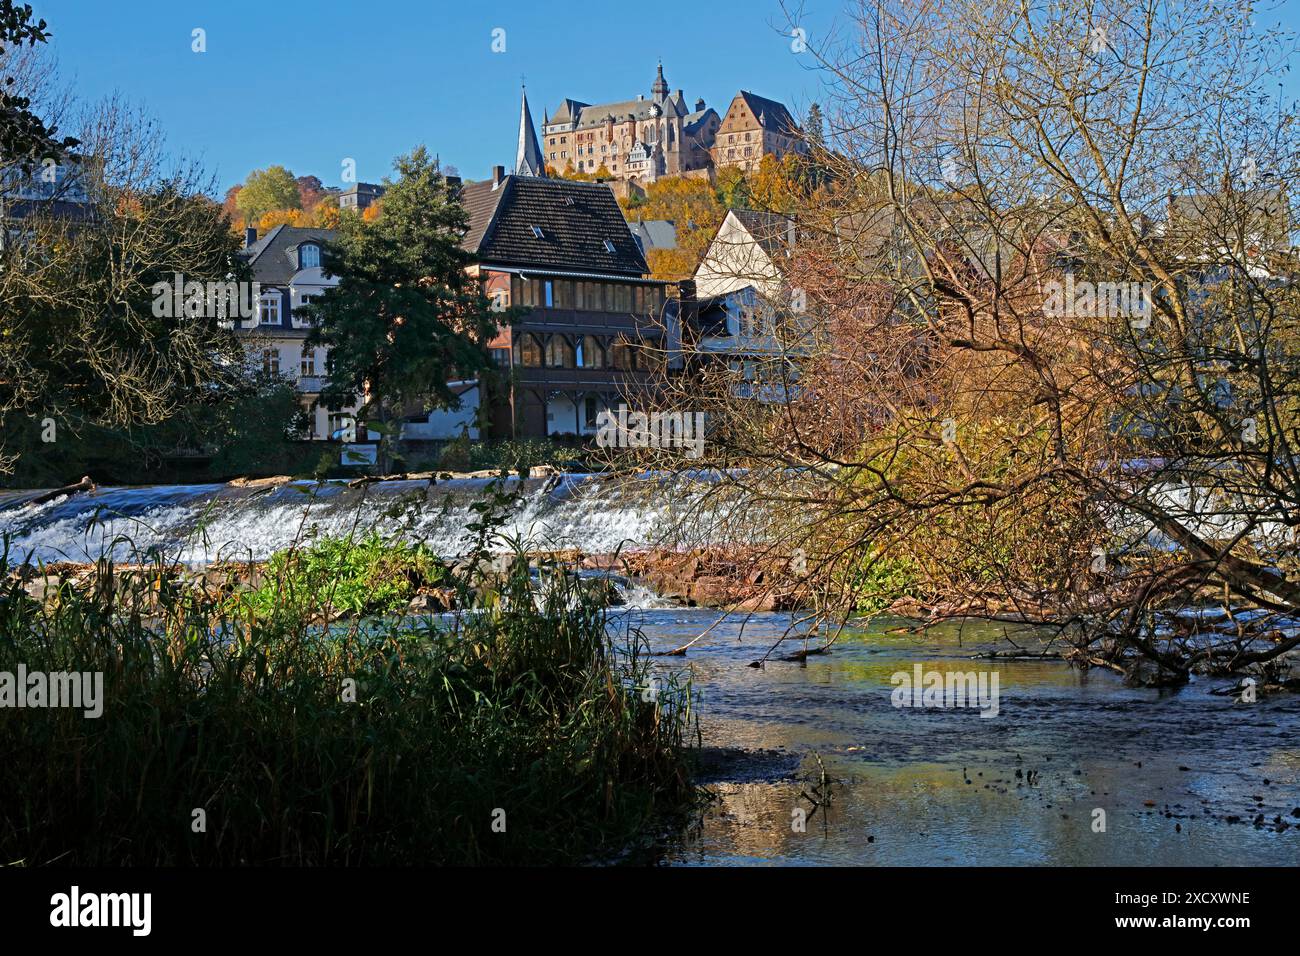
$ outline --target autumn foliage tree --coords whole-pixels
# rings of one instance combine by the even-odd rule
[[[302,208],[301,194],[297,181],[284,166],[274,165],[265,169],[255,170],[249,175],[235,197],[235,204],[247,224],[256,223],[262,216],[271,211],[298,210]]]
[[[1300,271],[1290,237],[1300,152],[1294,125],[1269,98],[1274,77],[1295,51],[1293,39],[1256,21],[1254,4],[1223,0],[1191,5],[1169,0],[1064,0],[1045,6],[1009,0],[862,0],[846,29],[812,48],[828,75],[830,132],[815,158],[834,172],[834,187],[793,206],[795,246],[781,262],[781,288],[749,316],[766,361],[710,364],[680,381],[683,396],[710,416],[707,463],[729,478],[707,494],[735,518],[729,523],[691,513],[684,524],[723,527],[807,563],[807,590],[827,619],[841,619],[893,588],[931,621],[970,616],[1055,625],[1072,660],[1152,683],[1185,683],[1195,671],[1262,674],[1300,645],[1300,534]]]

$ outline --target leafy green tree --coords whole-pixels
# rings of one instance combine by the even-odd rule
[[[292,210],[301,208],[301,195],[298,183],[291,172],[282,166],[274,165],[262,170],[255,170],[250,174],[234,199],[236,207],[248,223],[255,223],[264,213],[274,210]]]
[[[748,209],[751,205],[751,199],[748,181],[743,171],[739,167],[727,166],[718,170],[716,180],[716,187],[718,200],[724,209]]]
[[[9,76],[0,89],[0,161],[12,162],[28,168],[46,157],[56,158],[77,145],[78,141],[72,138],[58,138],[56,129],[48,126],[30,111],[30,98],[11,94],[7,89],[15,80]],[[0,0],[0,59],[4,56],[7,48],[48,42],[47,22],[42,19],[32,22],[33,10],[29,4],[18,5],[12,0]]]
[[[307,345],[328,347],[328,383],[321,399],[332,407],[347,407],[363,394],[362,418],[383,435],[380,468],[387,468],[390,412],[399,406],[418,401],[429,407],[456,407],[459,401],[447,385],[448,380],[488,370],[490,366],[486,345],[509,314],[492,312],[476,281],[465,272],[471,260],[459,244],[469,220],[457,197],[423,146],[395,160],[396,181],[387,181],[382,215],[373,221],[343,216],[336,241],[323,247],[323,266],[340,281],[304,310],[315,323]]]

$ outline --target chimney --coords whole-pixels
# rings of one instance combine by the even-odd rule
[[[492,180],[494,189],[498,187],[503,181],[505,177],[505,169],[503,165],[497,165],[493,167],[493,175]]]
[[[695,104],[694,111],[697,112],[703,112],[706,108],[706,104],[704,98],[698,98]]]
[[[462,184],[462,180],[460,176],[453,175],[445,176],[445,181],[448,189],[458,191]]]
[[[696,282],[692,279],[683,279],[678,284],[678,309],[679,321],[683,330],[682,335],[685,329],[698,329],[699,323],[699,305]]]
[[[244,247],[248,248],[255,244],[258,237],[258,231],[256,227],[250,226],[245,227],[244,242]]]

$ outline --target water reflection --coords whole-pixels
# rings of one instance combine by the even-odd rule
[[[738,747],[750,755],[705,759],[701,774],[715,798],[689,830],[669,842],[666,863],[859,864],[1293,865],[1300,861],[1300,726],[1300,700],[1285,694],[1248,705],[1207,693],[1217,683],[1203,680],[1177,691],[1128,688],[1108,672],[1081,673],[1055,661],[971,660],[973,654],[1008,647],[1002,625],[947,626],[921,637],[890,632],[900,621],[880,620],[839,640],[830,655],[810,657],[805,665],[770,661],[762,668],[749,667],[790,623],[787,614],[751,616],[739,641],[740,620],[723,622],[683,658],[662,658],[660,666],[688,673],[694,682],[703,743],[715,755]],[[891,705],[891,675],[917,665],[940,672],[997,669],[1000,689],[999,715],[984,720],[977,709],[901,709]],[[715,611],[676,609],[628,612],[659,651],[681,645],[717,620]],[[794,808],[812,809],[804,797],[817,752],[836,783],[833,804],[809,816],[805,833],[792,827]],[[1042,641],[1024,631],[1012,635],[1017,645],[1038,651]],[[1095,830],[1097,809],[1105,812],[1105,832]]]

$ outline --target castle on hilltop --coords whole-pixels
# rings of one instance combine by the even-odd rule
[[[566,98],[552,116],[543,115],[541,148],[544,164],[559,174],[583,173],[591,176],[603,170],[612,179],[646,184],[667,176],[706,174],[716,165],[736,165],[754,168],[765,154],[780,156],[798,147],[797,130],[787,110],[773,101],[761,100],[768,108],[742,119],[734,102],[726,121],[701,98],[689,105],[681,89],[670,92],[660,63],[648,97],[643,93],[633,99],[594,105]],[[727,150],[715,149],[721,132],[725,135],[728,121],[737,127],[732,137],[745,137],[741,145]],[[744,91],[736,97],[742,102],[760,100]],[[764,122],[772,123],[770,134],[764,135]]]

